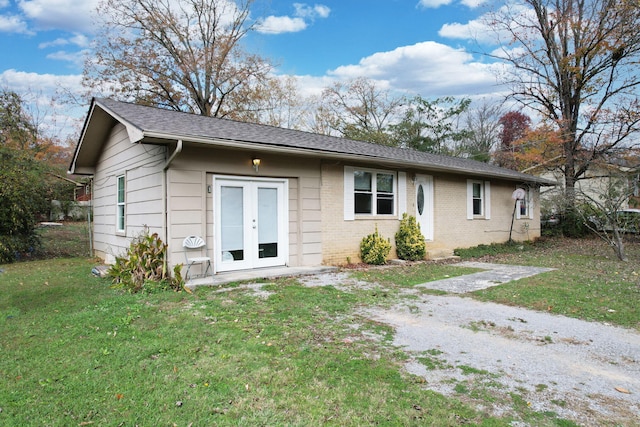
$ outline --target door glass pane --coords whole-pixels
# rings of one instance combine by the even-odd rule
[[[424,205],[425,201],[424,196],[424,190],[422,185],[421,183],[418,187],[417,194],[417,207],[419,215],[422,215],[424,210]]]
[[[259,258],[270,258],[278,256],[278,199],[278,190],[275,188],[258,188],[258,244]]]
[[[244,233],[243,229],[244,219],[243,196],[243,188],[239,187],[221,186],[221,239],[222,261],[233,261],[244,260]]]

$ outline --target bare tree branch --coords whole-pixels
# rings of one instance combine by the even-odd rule
[[[108,18],[96,40],[95,57],[86,62],[84,76],[86,85],[94,89],[105,86],[113,89],[109,95],[141,103],[150,104],[181,111],[188,111],[207,116],[222,116],[232,113],[229,106],[242,110],[243,103],[232,100],[241,89],[254,88],[265,83],[272,68],[271,64],[259,56],[246,53],[241,46],[242,40],[252,28],[249,15],[253,0],[102,0],[97,13]],[[248,90],[243,90],[243,96],[247,96]]]

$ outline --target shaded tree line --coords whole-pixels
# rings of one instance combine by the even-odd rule
[[[26,103],[20,95],[12,91],[2,89],[0,96],[0,263],[38,255],[40,244],[36,230],[37,223],[48,216],[51,206],[51,200],[73,200],[74,185],[56,177],[64,176],[69,158],[68,145],[64,144],[52,137],[43,135],[40,131],[37,121],[25,107]]]

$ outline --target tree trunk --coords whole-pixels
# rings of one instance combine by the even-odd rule
[[[617,257],[620,261],[627,262],[629,261],[626,255],[625,250],[624,243],[616,224],[613,230],[613,235],[612,244]]]

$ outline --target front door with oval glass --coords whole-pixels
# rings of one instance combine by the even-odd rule
[[[215,177],[214,181],[215,241],[215,252],[214,267],[215,271],[225,271],[285,265],[288,258],[287,224],[286,189],[286,180],[262,180],[222,177]]]
[[[416,219],[423,235],[428,242],[434,239],[433,197],[433,177],[429,175],[416,174],[415,184],[416,194]]]

